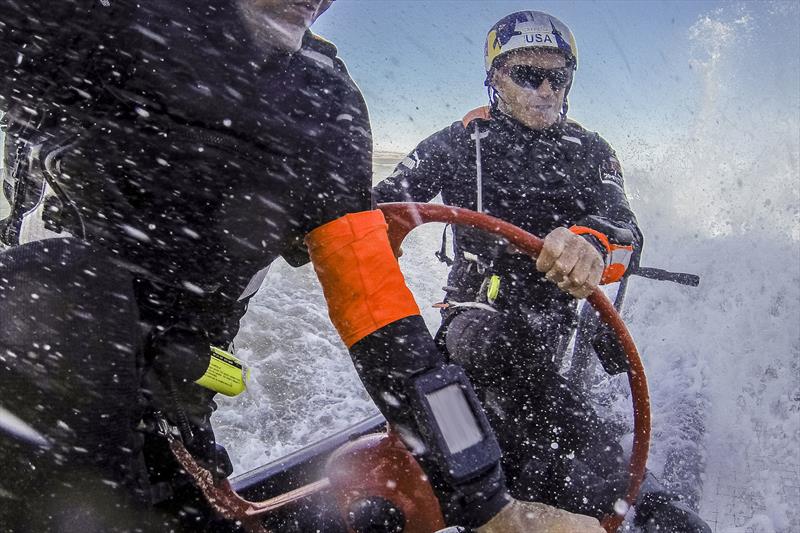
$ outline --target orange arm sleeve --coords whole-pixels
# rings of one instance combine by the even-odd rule
[[[330,318],[348,348],[368,335],[395,321],[421,313],[406,284],[388,240],[387,231],[388,226],[380,209],[347,215],[316,228],[307,235],[305,240],[314,267],[322,286],[328,306]]]

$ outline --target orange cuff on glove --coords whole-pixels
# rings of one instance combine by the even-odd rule
[[[379,209],[346,215],[313,230],[305,238],[312,262],[322,286],[327,303],[331,320],[348,348],[370,334],[395,321],[421,313],[406,284],[388,240],[387,225],[383,214]]]
[[[633,245],[619,245],[611,243],[606,235],[601,232],[585,226],[572,226],[569,230],[578,235],[584,235],[588,234],[594,236],[606,250],[605,259],[605,267],[600,284],[607,284],[619,281],[624,275],[629,265],[633,252]]]

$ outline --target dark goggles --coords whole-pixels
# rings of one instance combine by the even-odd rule
[[[554,92],[566,87],[571,78],[571,71],[567,68],[546,69],[527,65],[514,65],[507,69],[508,75],[514,83],[524,88],[538,89],[546,78]]]

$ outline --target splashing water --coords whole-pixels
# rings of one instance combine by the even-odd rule
[[[686,288],[633,278],[624,315],[643,355],[651,390],[653,409],[653,439],[650,466],[668,485],[698,505],[715,532],[758,533],[800,531],[800,340],[800,33],[800,7],[794,2],[731,4],[700,17],[685,33],[691,50],[690,64],[700,90],[693,118],[670,142],[618,148],[622,161],[628,161],[627,188],[647,241],[642,263],[701,275],[700,288]],[[340,430],[375,412],[328,317],[323,298],[311,268],[293,269],[282,263],[276,265],[251,305],[236,343],[239,356],[252,363],[254,376],[249,393],[233,399],[223,398],[214,422],[221,440],[229,449],[239,474]],[[440,298],[447,270],[432,255],[439,245],[441,226],[429,225],[412,234],[401,262],[430,329],[438,327],[438,312],[429,306]],[[606,380],[600,385],[615,393],[613,416],[629,420],[630,403],[624,377]],[[403,154],[376,154],[376,179],[386,177]],[[769,59],[770,47],[792,47],[796,52],[790,64],[777,64]],[[0,197],[0,219],[9,209]]]
[[[797,36],[798,7],[794,3],[731,5],[703,16],[685,32],[691,48],[691,67],[702,91],[693,120],[675,140],[652,148],[655,159],[628,167],[627,187],[647,240],[643,264],[696,273],[702,277],[700,288],[693,289],[633,278],[625,315],[643,355],[651,386],[654,420],[650,468],[695,504],[717,532],[786,532],[800,529],[800,513],[797,508],[800,465],[796,451],[800,442],[800,248],[800,219],[798,179],[800,108],[797,64],[779,65],[761,59],[768,50],[763,39],[778,39],[782,27],[788,40],[781,45],[800,47]],[[252,393],[244,399],[227,401],[216,418],[223,440],[232,450],[239,473],[341,429],[375,411],[326,317],[325,305],[311,271],[278,265],[257,296],[237,342],[241,355],[251,360],[257,373]],[[412,236],[401,263],[431,330],[438,326],[438,313],[429,306],[439,299],[446,271],[433,257],[442,229],[433,225]],[[619,393],[613,409],[626,415],[630,408],[624,379],[607,380],[606,386]],[[377,154],[376,178],[387,176],[400,154]],[[769,78],[795,76],[786,95],[770,91]],[[641,161],[641,155],[621,149],[621,158]]]

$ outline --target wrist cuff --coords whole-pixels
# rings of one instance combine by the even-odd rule
[[[509,500],[506,490],[504,473],[498,464],[484,474],[472,482],[458,485],[456,489],[458,495],[449,499],[446,503],[440,499],[443,504],[443,510],[447,524],[465,526],[472,528],[476,528],[487,523],[508,504]]]
[[[596,247],[599,242],[601,252],[605,263],[605,268],[601,280],[601,284],[607,284],[619,281],[624,275],[629,265],[633,252],[633,245],[619,245],[611,243],[607,236],[601,232],[585,226],[579,226],[575,225],[568,229],[574,233],[590,240]]]

